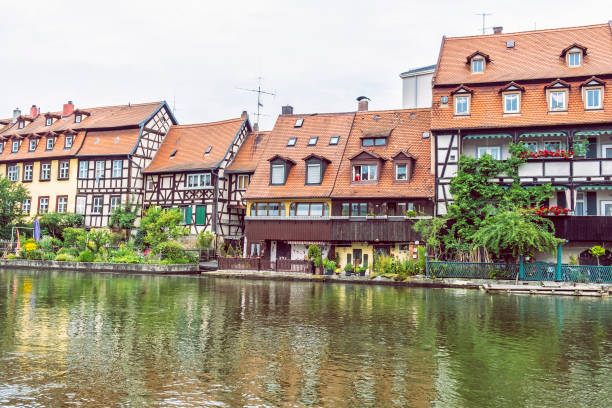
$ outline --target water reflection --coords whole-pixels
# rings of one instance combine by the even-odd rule
[[[491,406],[611,406],[612,397],[612,300],[517,296],[492,296],[473,291],[403,289],[354,285],[218,280],[188,277],[120,276],[74,273],[1,271],[0,276],[0,406],[59,406],[77,404],[84,406],[327,406],[339,407],[424,406],[456,407]]]

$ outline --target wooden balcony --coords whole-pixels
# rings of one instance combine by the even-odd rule
[[[570,180],[577,181],[590,181],[590,178],[597,178],[598,181],[609,180],[612,176],[612,159],[608,158],[596,158],[592,159],[576,158],[571,159],[551,158],[542,158],[540,159],[530,159],[523,165],[519,169],[519,176],[522,181],[553,181],[566,182]]]
[[[586,241],[601,242],[611,240],[612,222],[612,217],[608,216],[552,216],[548,217],[553,223],[555,227],[555,234],[558,238],[562,238],[571,241]]]
[[[371,242],[380,243],[407,242],[419,240],[419,236],[412,227],[416,220],[403,217],[350,217],[246,217],[245,222],[248,240],[252,242],[266,240],[332,242]]]

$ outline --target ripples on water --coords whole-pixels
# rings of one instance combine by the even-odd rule
[[[298,407],[305,406],[354,407],[481,407],[509,407],[612,406],[612,299],[487,295],[476,291],[415,289],[334,284],[218,280],[195,277],[122,276],[73,273],[0,271],[0,406],[31,407],[77,406],[90,407],[123,406]]]

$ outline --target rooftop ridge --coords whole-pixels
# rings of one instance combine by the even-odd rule
[[[245,119],[241,117],[237,117],[239,118],[228,119],[220,121],[211,122],[207,122],[192,124],[173,125],[171,128],[190,128],[203,127],[215,125],[228,123],[236,121],[242,121]]]
[[[524,35],[538,33],[555,32],[577,30],[581,29],[609,27],[611,23],[605,22],[607,23],[601,23],[582,26],[562,27],[556,28],[552,28],[537,30],[530,30],[513,32],[496,34],[481,34],[468,36],[446,37],[445,36],[446,40],[459,40],[463,39],[486,38],[502,38],[508,36]]]

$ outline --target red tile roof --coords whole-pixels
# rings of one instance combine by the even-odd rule
[[[210,169],[217,167],[225,156],[241,128],[247,124],[248,120],[247,116],[218,122],[187,125],[176,125],[172,126],[150,165],[146,168],[145,173],[171,172]],[[213,146],[210,153],[204,154],[209,146]]]
[[[497,82],[506,82],[545,78],[549,79],[599,75],[612,72],[612,29],[609,23],[588,26],[499,34],[464,37],[444,38],[439,58],[439,62],[434,78],[434,85],[452,85]],[[582,66],[575,68],[569,68],[561,55],[566,48],[575,44],[579,44],[587,49]],[[472,74],[466,58],[477,51],[487,55],[490,59],[483,74]],[[514,48],[508,48],[506,41],[515,41]]]
[[[12,154],[12,140],[4,141],[5,145],[0,155],[0,162],[22,161],[46,159],[74,156],[79,149],[85,138],[85,132],[80,132],[73,135],[73,143],[71,149],[65,149],[65,134],[60,134],[57,136],[52,150],[46,150],[46,137],[39,137],[36,149],[30,153],[29,148],[30,137],[26,137],[22,140],[18,152]]]
[[[263,153],[259,159],[256,170],[252,178],[245,196],[248,199],[285,198],[313,198],[330,197],[341,161],[344,148],[348,138],[355,114],[351,113],[338,113],[336,114],[287,115],[279,116],[271,133]],[[305,185],[305,163],[303,159],[313,153],[329,160],[321,185]],[[270,159],[278,155],[296,162],[290,171],[285,185],[279,186],[270,186]],[[329,145],[331,136],[339,136],[338,145]],[[307,146],[311,137],[318,137],[317,144],[313,146]],[[287,146],[289,138],[298,138],[294,147]],[[296,119],[304,119],[302,127],[295,127]]]
[[[136,145],[140,134],[140,128],[133,128],[129,129],[108,130],[96,131],[89,131],[81,148],[77,154],[78,157],[91,156],[101,156],[124,155],[130,154]]]
[[[430,130],[430,109],[412,109],[403,110],[357,112],[351,132],[345,150],[332,194],[332,198],[383,197],[422,197],[426,198],[434,196],[434,177],[431,173],[430,166],[431,137],[423,139],[423,133]],[[357,156],[364,151],[382,160],[382,168],[376,184],[352,183],[352,165],[350,159]],[[412,179],[408,182],[396,182],[393,158],[401,152],[416,159]],[[362,147],[361,142],[362,136],[366,134],[375,134],[385,129],[390,130],[386,146],[380,146]]]
[[[241,172],[246,173],[251,173],[255,171],[258,162],[265,148],[269,137],[270,131],[254,131],[249,134],[243,143],[238,153],[230,165],[226,168],[226,172],[239,173]]]

